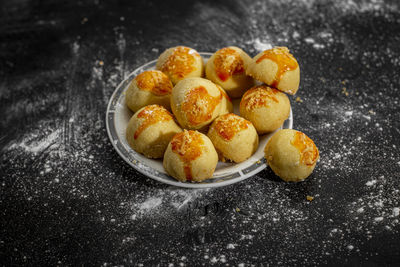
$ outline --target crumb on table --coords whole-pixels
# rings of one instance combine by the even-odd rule
[[[349,94],[349,92],[348,92],[346,87],[343,87],[342,90],[342,94],[345,94],[343,95],[348,96]]]

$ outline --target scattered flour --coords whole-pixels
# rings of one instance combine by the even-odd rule
[[[253,44],[255,50],[259,52],[261,52],[265,50],[271,49],[273,46],[270,42],[266,41],[261,41],[260,38],[255,38]]]
[[[227,249],[235,249],[235,246],[237,246],[237,244],[228,244],[227,247]]]
[[[398,207],[394,207],[396,208],[393,208],[392,214],[394,217],[398,217],[400,213],[400,208]]]
[[[315,42],[316,41],[312,38],[308,37],[304,39],[305,42],[309,44],[314,44]]]
[[[75,41],[74,43],[73,41],[72,48],[73,54],[76,55],[79,53],[80,46],[78,42],[79,41]]]
[[[168,188],[163,189],[149,190],[140,195],[136,200],[132,201],[131,206],[132,214],[129,216],[134,220],[142,218],[146,218],[147,216],[156,217],[166,217],[184,208],[199,197],[211,190],[210,188],[204,189],[188,189]],[[144,198],[142,197],[144,194]]]
[[[151,197],[148,199],[139,206],[139,211],[142,212],[146,212],[146,213],[159,206],[162,204],[162,198],[158,197]]]
[[[353,115],[353,111],[346,111],[345,114],[345,116],[347,116],[351,117]]]
[[[8,148],[8,150],[12,150],[18,148],[20,148],[30,153],[36,154],[46,149],[50,146],[55,144],[60,141],[59,140],[61,131],[61,129],[57,129],[46,136],[43,136],[43,138],[39,140],[35,140],[37,139],[38,135],[29,135],[25,136],[21,142],[11,144]]]
[[[126,41],[124,34],[125,28],[123,27],[115,27],[114,30],[116,37],[116,44],[118,48],[119,54],[120,55],[119,60],[116,60],[116,69],[118,70],[121,81],[126,78],[126,70],[125,61]]]
[[[242,204],[230,199],[232,203],[243,205],[239,209],[221,210],[206,202],[210,199],[223,200],[228,197],[218,197],[219,189],[194,190],[180,189],[169,187],[145,186],[135,180],[127,182],[123,181],[129,171],[125,170],[116,174],[112,168],[104,168],[105,174],[96,172],[106,163],[96,164],[96,160],[101,159],[99,155],[92,155],[94,147],[103,152],[111,150],[101,119],[92,114],[87,118],[100,121],[96,128],[75,128],[74,134],[82,136],[78,147],[67,154],[77,171],[66,175],[57,172],[63,164],[60,160],[53,165],[49,159],[45,159],[39,169],[41,175],[50,174],[48,184],[42,176],[35,185],[36,193],[27,191],[29,201],[41,194],[41,190],[50,195],[56,195],[58,191],[50,186],[65,187],[66,194],[84,199],[91,195],[102,196],[101,191],[110,192],[110,188],[120,190],[118,186],[134,184],[142,187],[127,197],[119,196],[116,200],[124,215],[116,218],[113,211],[107,211],[102,205],[112,208],[114,203],[103,201],[98,208],[100,222],[112,222],[111,230],[120,227],[119,223],[128,218],[127,226],[139,224],[138,220],[151,220],[155,224],[148,226],[157,229],[158,225],[175,220],[205,206],[212,207],[205,210],[209,213],[192,214],[192,228],[197,230],[200,236],[202,230],[214,224],[212,212],[222,212],[225,226],[236,226],[240,224],[244,232],[236,233],[234,228],[226,230],[227,238],[220,247],[229,249],[223,253],[205,250],[204,258],[214,264],[225,264],[230,259],[229,255],[242,248],[258,241],[260,236],[287,225],[292,225],[279,242],[286,242],[288,246],[299,237],[307,237],[312,229],[314,220],[310,215],[322,216],[323,212],[311,213],[312,205],[318,202],[308,203],[305,207],[291,195],[299,190],[286,191],[289,186],[271,182],[270,190],[259,190],[260,184],[266,181],[249,182],[249,188],[238,185],[240,192],[226,190],[238,200],[242,195]],[[346,203],[346,221],[342,223],[334,223],[330,218],[325,221],[333,227],[327,227],[326,239],[317,244],[319,249],[331,254],[336,247],[354,252],[359,248],[357,243],[348,244],[345,234],[355,232],[363,234],[370,238],[381,231],[391,229],[395,235],[399,225],[399,190],[390,183],[390,179],[376,176],[359,181],[362,190],[352,203]],[[348,138],[345,130],[340,136],[332,136],[332,140],[321,140],[321,160],[315,171],[324,174],[339,170],[351,177],[360,167],[356,157],[361,153],[357,147],[360,142],[369,142],[368,136],[364,132]],[[326,120],[322,116],[320,125],[315,127],[315,131],[330,131],[337,127],[345,128],[353,123],[362,121],[365,125],[379,131],[383,129],[384,122],[376,123],[379,112],[367,113],[371,107],[357,107],[351,104],[331,103],[322,95],[315,106],[322,111],[310,110],[314,114],[323,114],[328,116]],[[91,72],[90,89],[96,88],[98,84],[103,86],[104,103],[127,72],[124,59],[126,50],[126,41],[123,28],[117,28],[115,34],[115,44],[121,56],[108,64],[113,66],[106,72],[99,60],[94,62]],[[335,39],[328,28],[302,36],[297,30],[290,35],[285,30],[276,36],[270,36],[266,33],[246,43],[259,53],[276,45],[286,45],[285,40],[291,36],[297,44],[305,43],[317,50],[328,48],[333,42],[343,42],[343,39]],[[60,128],[43,135],[34,133],[9,146],[8,150],[20,150],[34,156],[48,147],[59,146],[62,141],[63,133]],[[332,3],[340,10],[348,12],[363,11],[377,11],[385,5],[383,1],[376,1],[357,3],[349,0]],[[318,191],[324,183],[315,176],[314,180],[302,189]],[[125,245],[136,243],[135,233],[130,233],[120,241]],[[70,47],[74,57],[82,52],[79,42],[75,41]],[[342,177],[332,176],[330,182],[339,184],[348,182]],[[300,1],[300,3],[313,8],[317,1]],[[77,123],[79,116],[67,118],[69,123]],[[329,148],[332,142],[337,143],[337,152]],[[324,201],[330,201],[334,204],[338,200],[325,197]],[[108,177],[116,178],[109,184],[105,183]],[[342,86],[339,82],[337,95],[342,96],[340,90]],[[179,255],[178,260],[187,261],[186,257]],[[283,261],[288,255],[278,255]],[[400,164],[397,157],[393,164]],[[353,196],[344,196],[346,201]],[[153,48],[152,52],[158,52],[158,48]],[[248,266],[244,262],[237,266]],[[374,56],[365,53],[366,58]],[[253,26],[258,27],[256,19]],[[200,242],[205,240],[199,237]],[[114,161],[115,166],[120,166]]]
[[[399,190],[391,185],[391,181],[384,176],[381,175],[376,179],[371,180],[365,183],[365,193],[354,202],[349,205],[349,212],[353,220],[352,224],[354,225],[356,230],[366,233],[368,239],[372,238],[372,233],[384,229],[388,230],[400,226],[398,218],[396,219],[399,214],[399,207],[397,207],[400,200]]]

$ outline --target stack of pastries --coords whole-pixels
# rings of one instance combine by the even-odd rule
[[[179,181],[200,182],[212,177],[219,160],[240,163],[251,157],[259,147],[259,135],[277,131],[290,114],[290,102],[287,94],[294,95],[298,90],[300,78],[299,64],[286,47],[278,47],[264,51],[252,58],[240,48],[231,46],[217,50],[205,64],[200,54],[194,49],[183,46],[168,48],[159,57],[156,64],[156,70],[143,71],[132,80],[126,92],[126,104],[134,113],[127,126],[126,137],[131,148],[149,158],[163,158],[163,165],[167,173]],[[285,181],[302,181],[311,174],[319,157],[319,152],[313,141],[303,133],[293,130],[280,130],[275,133],[265,147],[265,156],[269,165],[274,172]],[[240,116],[233,113],[232,98],[240,98]]]

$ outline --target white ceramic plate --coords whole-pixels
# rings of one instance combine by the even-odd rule
[[[121,157],[130,165],[138,171],[147,176],[161,182],[179,187],[194,188],[218,187],[232,184],[253,176],[267,167],[263,150],[268,140],[274,133],[260,136],[259,143],[259,147],[255,154],[247,160],[241,163],[227,163],[219,162],[212,178],[200,183],[180,182],[168,175],[165,171],[162,164],[162,160],[149,159],[131,149],[127,142],[125,135],[126,128],[130,118],[134,113],[129,110],[125,104],[125,92],[132,79],[142,72],[148,70],[155,69],[156,59],[143,65],[135,70],[122,82],[118,86],[110,98],[106,114],[106,125],[108,134],[113,146]],[[293,120],[292,109],[288,118],[280,128],[287,129],[291,129],[293,124]],[[239,107],[240,99],[233,99],[234,113],[239,115]],[[211,57],[212,53],[201,52],[200,54],[206,62]]]

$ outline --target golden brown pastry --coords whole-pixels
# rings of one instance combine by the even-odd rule
[[[285,181],[302,181],[310,175],[314,169],[319,158],[319,153],[318,149],[312,140],[302,132],[291,129],[283,129],[285,130],[280,130],[275,133],[268,142],[264,150],[266,159],[269,165],[276,175]]]
[[[203,60],[199,53],[195,50],[191,48],[183,46],[178,46],[176,47],[170,48],[164,51],[159,57],[156,64],[156,69],[161,71],[167,75],[175,86],[180,80],[189,77],[202,77],[204,72],[204,65]]]
[[[163,165],[168,174],[169,174],[176,179],[183,182],[187,181],[196,182],[200,182],[212,177],[218,162],[218,155],[213,145],[207,136],[196,131],[188,130],[190,131],[184,130],[184,132],[176,134],[172,139],[168,146],[164,156]]]
[[[222,115],[216,118],[210,127],[207,135],[214,145],[223,162],[227,159],[237,163],[244,161],[254,154],[258,147],[259,138],[258,137],[257,132],[252,123],[239,116],[232,113]]]
[[[173,85],[169,79],[165,74],[160,71],[154,70],[148,70],[150,71],[145,71],[136,76],[131,82],[126,92],[126,96],[125,100],[128,107],[134,112],[138,111],[141,108],[148,105],[155,104],[161,105],[170,110],[170,97]]]
[[[252,122],[258,133],[262,134],[274,131],[279,128],[288,117],[290,112],[290,102],[286,94],[283,93],[276,89],[263,85],[256,86],[247,91],[243,96],[240,103],[240,115]]]
[[[206,64],[206,78],[219,85],[227,92],[229,96],[234,98],[241,97],[245,91],[255,84],[252,77],[247,76],[245,72],[244,66],[250,64],[251,58],[241,49],[237,47],[231,46],[230,47],[226,47],[219,50],[213,54]]]
[[[298,89],[300,81],[300,69],[297,61],[289,51],[289,49],[285,47],[276,47],[271,49],[263,51],[254,57],[250,64],[246,65],[246,73],[254,78],[282,91],[291,95],[295,94]]]
[[[207,79],[199,78],[186,78],[178,83],[172,90],[171,101],[171,108],[175,116],[182,127],[188,129],[200,129],[209,124],[220,114],[221,108],[221,102],[223,97],[221,92],[216,85]]]
[[[162,158],[169,142],[175,134],[181,132],[181,128],[176,124],[171,113],[167,111],[164,107],[157,105],[149,105],[139,110],[133,115],[128,124],[126,131],[126,136],[128,143],[135,151],[144,155],[149,158]]]

